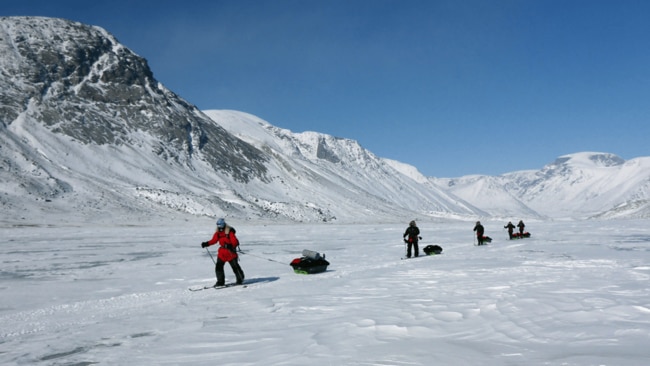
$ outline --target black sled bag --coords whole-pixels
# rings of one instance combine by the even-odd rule
[[[428,255],[432,255],[441,254],[443,249],[438,245],[427,245],[427,246],[423,248],[424,253]]]
[[[318,273],[326,271],[327,268],[330,263],[325,259],[325,255],[321,255],[320,253],[308,250],[303,250],[301,258],[295,258],[290,264],[293,269],[295,273],[302,274],[311,274]]]

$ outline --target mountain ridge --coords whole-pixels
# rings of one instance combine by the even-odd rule
[[[425,177],[413,166],[374,155],[356,141],[310,131],[297,133],[277,127],[249,113],[233,111],[201,111],[156,80],[145,59],[126,48],[104,29],[62,19],[35,17],[1,17],[0,22],[0,129],[0,203],[5,213],[4,221],[13,223],[40,222],[152,222],[173,214],[179,219],[222,216],[277,222],[390,222],[412,220],[465,220],[521,217],[529,219],[650,217],[647,193],[650,189],[650,157],[626,161],[612,154],[588,152],[562,156],[540,170],[514,172],[495,177],[471,176],[456,178]]]

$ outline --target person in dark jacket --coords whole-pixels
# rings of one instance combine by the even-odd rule
[[[515,227],[512,223],[510,220],[507,225],[503,227],[508,229],[509,239],[513,239],[513,232]]]
[[[483,245],[484,243],[484,228],[481,224],[480,221],[477,221],[475,226],[473,230],[474,231],[476,232],[478,243],[478,245]]]
[[[520,238],[521,237],[523,237],[525,225],[523,222],[523,220],[520,220],[517,226],[519,229]]]
[[[411,221],[405,232],[403,236],[405,244],[407,242],[407,255],[406,253],[407,258],[410,258],[412,253],[412,248],[415,257],[419,257],[419,251],[418,242],[421,237],[419,236],[420,232],[415,222],[416,221]]]
[[[215,264],[215,270],[217,281],[214,286],[225,286],[225,281],[224,266],[227,261],[230,265],[236,277],[236,284],[242,284],[244,280],[244,273],[238,262],[238,258],[237,249],[239,242],[235,234],[236,232],[234,228],[227,225],[224,219],[220,218],[217,222],[217,228],[211,240],[201,243],[201,248],[206,248],[219,242],[220,247],[217,252],[217,260]]]

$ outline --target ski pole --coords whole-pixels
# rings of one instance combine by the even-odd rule
[[[216,265],[216,263],[212,255],[208,249],[207,247],[205,248],[207,252],[210,256],[214,264]]]

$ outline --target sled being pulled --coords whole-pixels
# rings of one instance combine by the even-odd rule
[[[442,252],[442,247],[441,247],[438,245],[428,245],[422,249],[426,255],[432,255],[441,254]]]
[[[327,268],[330,263],[325,259],[325,254],[321,254],[317,252],[306,249],[302,251],[302,258],[295,258],[290,264],[293,269],[295,273],[302,274],[311,274],[324,272]]]
[[[483,244],[482,245],[487,245],[485,244],[490,243],[492,242],[492,238],[488,236],[483,236],[482,239]],[[480,245],[482,244],[478,244]]]
[[[528,232],[524,232],[523,234],[519,233],[513,233],[511,239],[519,239],[528,238],[532,235]]]

